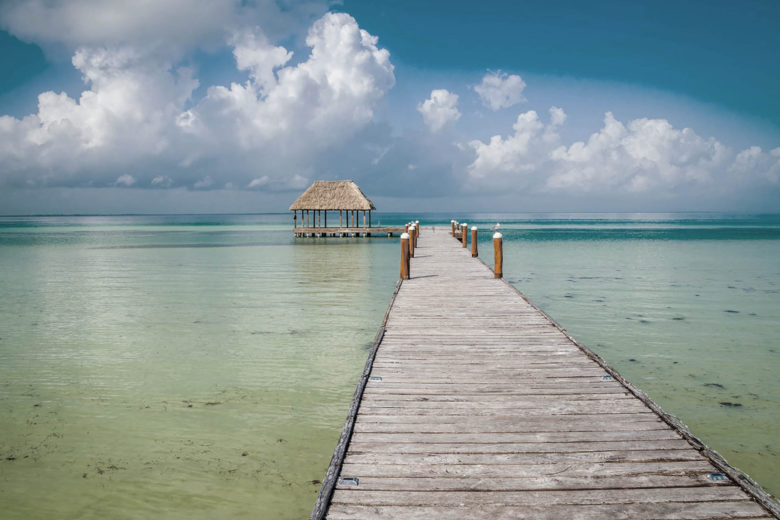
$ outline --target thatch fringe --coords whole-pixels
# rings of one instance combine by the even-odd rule
[[[353,181],[349,180],[339,181],[316,181],[290,206],[289,210],[376,210],[374,205]]]

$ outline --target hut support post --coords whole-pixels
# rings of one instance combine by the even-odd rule
[[[324,210],[324,227],[326,228],[328,227],[327,222],[327,210]]]
[[[343,227],[343,222],[342,218],[343,212],[342,210],[339,210],[339,226],[340,228]]]
[[[369,212],[369,228],[373,227],[372,226],[371,218],[372,214],[370,209]]]
[[[366,228],[366,212],[364,209],[363,214],[363,228]]]

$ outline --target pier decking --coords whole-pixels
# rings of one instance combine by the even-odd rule
[[[598,358],[575,341],[506,282],[494,278],[492,272],[441,228],[424,228],[412,261],[411,278],[400,285],[375,343],[312,518],[344,519],[608,519],[763,519],[777,517],[777,507],[770,499]]]

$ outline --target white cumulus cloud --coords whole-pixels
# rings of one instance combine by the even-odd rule
[[[418,104],[417,109],[421,114],[425,123],[431,131],[437,132],[449,123],[456,121],[462,116],[457,108],[458,96],[445,89],[436,89],[431,91],[430,97],[422,103]]]
[[[500,71],[487,73],[482,79],[482,82],[474,88],[484,104],[494,111],[512,106],[521,102],[525,101],[523,94],[526,84],[519,75],[509,75]]]
[[[136,183],[136,179],[132,175],[128,174],[124,174],[116,178],[115,185],[119,186],[120,185],[128,187],[133,185]]]
[[[345,13],[327,13],[310,27],[305,41],[311,52],[296,64],[290,66],[291,52],[271,43],[261,28],[236,28],[223,36],[233,51],[237,69],[248,72],[247,82],[210,86],[201,99],[192,99],[198,83],[191,68],[177,65],[170,57],[150,52],[141,45],[81,46],[73,53],[72,64],[82,75],[87,88],[77,97],[49,91],[39,94],[38,111],[20,119],[8,116],[0,117],[0,183],[21,186],[113,186],[120,171],[132,168],[136,186],[163,188],[173,185],[208,190],[231,182],[236,186],[248,186],[254,179],[267,178],[267,184],[279,188],[299,186],[329,152],[339,146],[372,120],[375,108],[395,82],[389,51],[378,47],[378,39],[360,28],[354,19]]]
[[[639,193],[674,196],[680,191],[705,195],[728,196],[728,191],[739,185],[759,186],[763,183],[777,184],[780,177],[780,147],[767,152],[755,147],[736,153],[714,138],[703,138],[689,128],[676,128],[665,119],[638,118],[625,123],[616,119],[612,113],[605,114],[602,128],[592,133],[587,140],[564,144],[556,130],[567,121],[563,109],[552,107],[548,123],[544,123],[534,110],[519,115],[513,127],[513,133],[506,136],[495,135],[487,141],[473,140],[467,144],[473,159],[467,168],[470,187],[492,191],[510,190],[519,193],[563,193],[581,196],[585,194],[616,196]]]
[[[327,10],[327,2],[320,1],[277,2],[273,0],[256,0],[249,2],[230,0],[5,0],[0,3],[0,25],[25,41],[33,41],[48,49],[56,49],[62,46],[72,51],[80,47],[124,46],[129,45],[170,57],[181,55],[194,48],[214,48],[221,44],[227,34],[240,28],[247,28],[260,22],[278,38],[297,28],[299,23],[321,15]]]

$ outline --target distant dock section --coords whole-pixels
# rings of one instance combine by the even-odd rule
[[[703,520],[780,518],[780,506],[743,474],[732,467],[594,353],[576,341],[501,277],[502,233],[493,233],[494,259],[492,268],[475,258],[478,228],[452,222],[450,227],[424,228],[413,226],[401,237],[401,278],[374,343],[311,518],[315,520],[426,519],[634,519]],[[470,230],[472,249],[467,249]]]
[[[294,235],[298,237],[386,237],[398,236],[404,232],[404,227],[383,227],[318,227],[294,228]]]
[[[288,209],[293,212],[293,236],[302,237],[385,236],[390,237],[404,233],[404,227],[372,226],[372,213],[376,208],[374,204],[352,180],[340,180],[338,181],[315,181]],[[338,226],[335,225],[335,213],[338,212]],[[328,225],[328,213],[330,212],[332,225]]]

